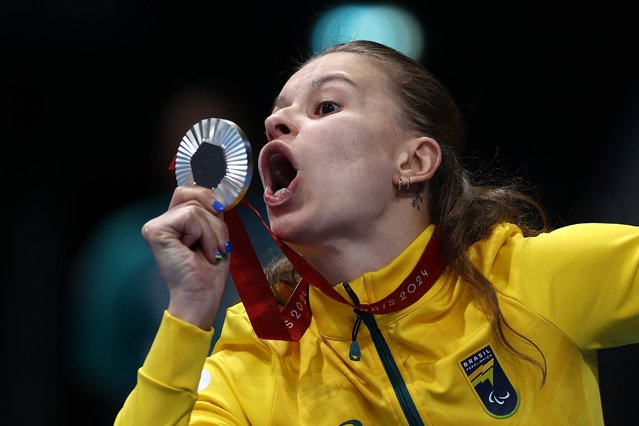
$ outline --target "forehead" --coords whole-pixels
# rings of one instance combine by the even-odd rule
[[[295,73],[287,82],[282,90],[282,94],[289,92],[295,92],[299,90],[311,89],[328,76],[338,76],[352,81],[358,89],[363,90],[381,89],[384,90],[389,87],[389,81],[387,77],[371,60],[364,56],[359,54],[343,52],[337,52],[324,55],[312,60]]]

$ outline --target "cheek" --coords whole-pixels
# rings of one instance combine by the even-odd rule
[[[324,167],[327,165],[349,163],[356,160],[362,155],[364,143],[357,133],[348,130],[343,131],[344,127],[339,127],[335,126],[330,128],[326,128],[310,139],[312,143],[308,145],[306,151],[312,164]],[[329,173],[330,169],[324,171]]]
[[[336,133],[333,140],[336,142],[333,146],[334,155],[341,160],[350,161],[365,161],[373,156],[377,157],[381,155],[380,148],[376,136],[366,131],[355,131],[351,128],[346,131]]]
[[[388,131],[394,127],[383,124],[385,120],[375,123],[360,118],[356,120],[336,120],[317,129],[317,132],[308,138],[314,142],[307,148],[313,151],[314,161],[331,164],[345,164],[355,167],[360,163],[382,163],[390,160],[390,156],[393,151],[391,145],[396,143],[396,138],[392,131]]]

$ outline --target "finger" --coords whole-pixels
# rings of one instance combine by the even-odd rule
[[[213,263],[217,263],[225,259],[232,252],[232,248],[230,244],[228,229],[226,223],[219,218],[209,214],[205,216],[207,223],[204,228],[200,242],[203,252],[207,259]]]
[[[169,205],[169,209],[190,201],[196,201],[203,206],[209,211],[216,214],[222,213],[224,208],[223,204],[216,200],[214,193],[211,189],[198,186],[199,185],[183,185],[175,188],[174,192]]]

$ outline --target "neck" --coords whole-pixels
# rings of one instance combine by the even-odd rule
[[[395,227],[389,226],[380,226],[382,232],[365,232],[360,235],[349,234],[325,240],[319,245],[307,246],[290,244],[291,248],[304,257],[306,261],[325,277],[328,282],[335,285],[345,281],[352,281],[367,272],[378,270],[392,262],[411,243],[425,230],[430,223],[427,218],[422,217],[411,222],[407,220],[404,224],[399,224]]]

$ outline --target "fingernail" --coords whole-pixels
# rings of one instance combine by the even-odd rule
[[[215,200],[212,205],[212,206],[217,213],[222,212],[224,209],[224,205],[220,202],[217,200]]]
[[[225,244],[225,248],[227,253],[231,253],[233,252],[233,248],[230,241],[227,241]]]
[[[223,256],[221,252],[218,250],[217,249],[215,256],[216,261],[219,262],[223,260]]]

